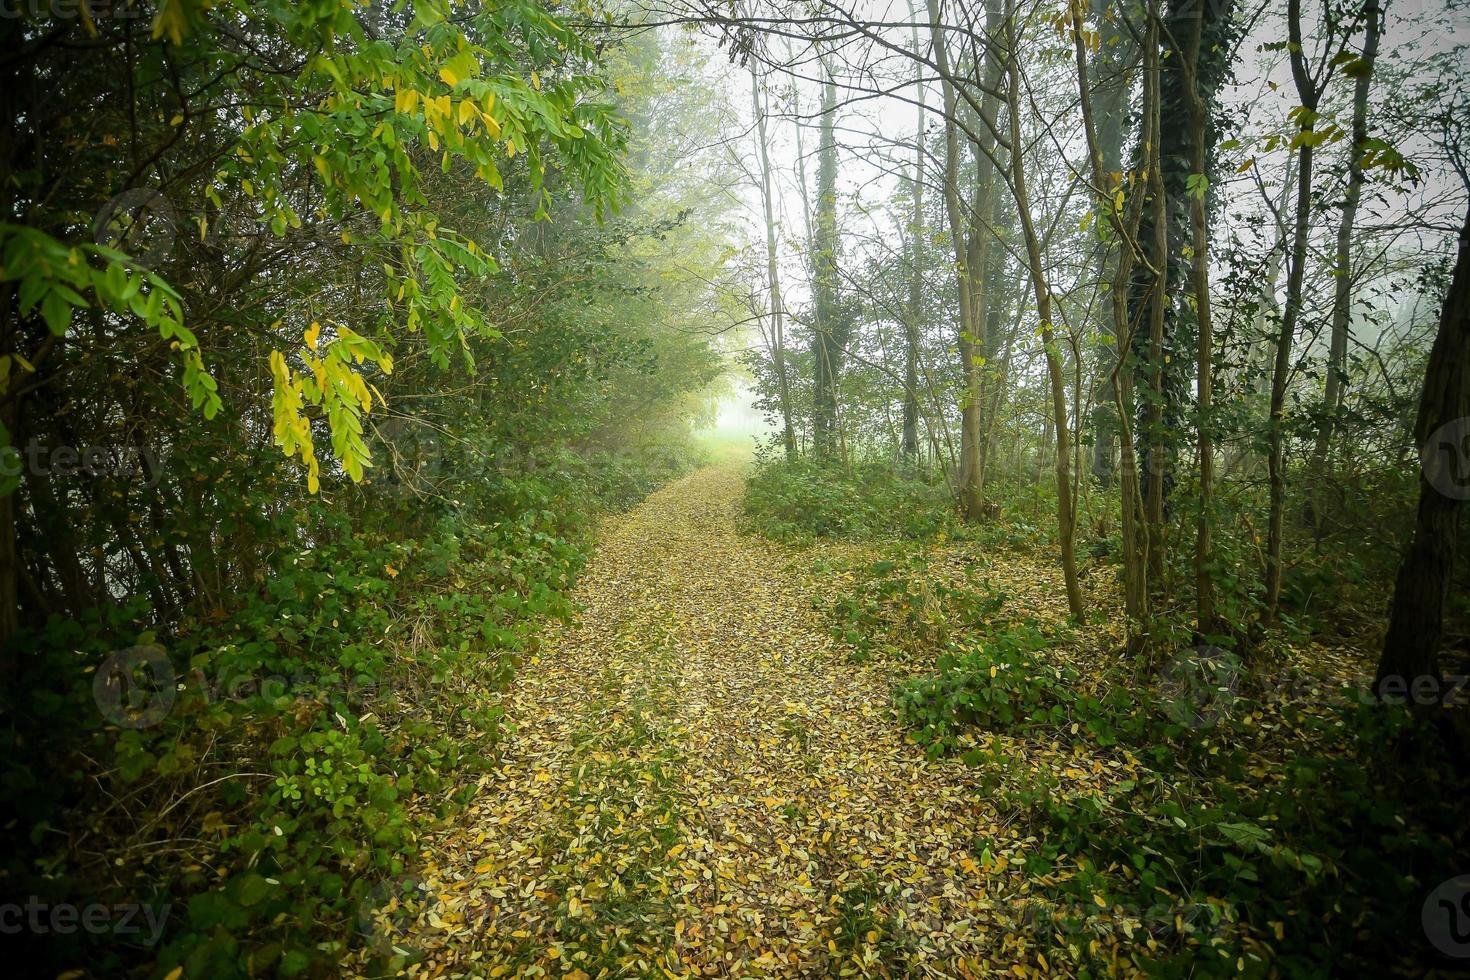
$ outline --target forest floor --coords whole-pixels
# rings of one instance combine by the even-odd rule
[[[505,697],[507,735],[499,767],[482,778],[476,800],[424,848],[413,900],[370,916],[363,926],[415,960],[408,973],[421,976],[630,976],[991,975],[1038,961],[1012,918],[1027,887],[1019,868],[1003,856],[1025,849],[1020,830],[987,804],[973,771],[957,760],[928,761],[891,716],[891,680],[877,666],[851,663],[817,608],[811,555],[737,530],[743,468],[721,463],[675,482],[607,525],[576,592],[584,611],[575,624],[554,629]]]

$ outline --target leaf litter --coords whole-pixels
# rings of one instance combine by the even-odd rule
[[[810,556],[737,530],[743,472],[729,464],[701,470],[655,493],[636,509],[609,521],[575,592],[583,611],[576,623],[553,628],[506,695],[507,740],[498,767],[481,779],[475,800],[423,846],[418,879],[426,901],[380,911],[372,927],[388,931],[399,975],[461,977],[938,976],[1041,975],[1054,967],[1032,943],[1026,924],[1040,879],[1022,870],[1035,840],[987,802],[976,771],[956,759],[929,760],[891,715],[892,674],[879,664],[852,664],[818,609],[821,583],[809,570]],[[1025,745],[1022,770],[1046,766],[1082,780],[1118,778],[1118,773],[1061,746]],[[1037,589],[1036,607],[1060,592]],[[366,956],[348,969],[366,971]]]

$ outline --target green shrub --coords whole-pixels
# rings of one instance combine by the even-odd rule
[[[1075,678],[1065,669],[1044,663],[1035,653],[1045,648],[1048,641],[1032,623],[1002,630],[983,641],[980,647],[956,654],[947,652],[939,656],[935,673],[910,679],[897,686],[893,698],[899,719],[914,729],[914,738],[932,757],[955,748],[961,733],[972,728],[1003,730],[1032,725],[1059,726],[1065,718]]]
[[[187,618],[167,632],[152,623],[145,597],[94,610],[83,620],[52,619],[44,631],[21,635],[22,659],[35,672],[4,695],[0,803],[18,846],[0,864],[6,894],[34,895],[49,903],[136,902],[169,909],[161,944],[145,946],[73,936],[28,937],[33,955],[56,970],[87,961],[98,975],[118,975],[139,967],[160,975],[181,966],[185,976],[332,975],[349,944],[365,943],[364,914],[414,864],[421,834],[471,797],[477,776],[496,760],[502,721],[498,693],[537,646],[542,624],[573,612],[567,594],[586,555],[589,506],[627,504],[688,459],[674,453],[645,465],[627,456],[612,461],[562,455],[555,464],[494,478],[419,517],[416,540],[370,508],[360,525],[324,506],[293,515],[286,532],[294,542],[227,614]],[[149,649],[162,674],[100,709],[93,681],[121,649]],[[380,967],[389,976],[415,955],[383,946]],[[165,710],[140,714],[130,706],[143,694]]]
[[[956,583],[929,571],[927,558],[916,554],[902,561],[881,560],[864,569],[858,585],[833,601],[827,611],[833,622],[833,635],[852,646],[854,660],[863,660],[876,651],[909,657],[950,649],[964,634],[987,630],[1006,602],[1006,595],[977,580],[972,567],[965,566],[963,583]]]
[[[896,539],[921,540],[958,533],[960,526],[945,484],[928,482],[885,463],[859,463],[848,469],[803,458],[791,464],[782,460],[765,460],[747,482],[744,504],[746,517],[757,531],[778,540],[801,541],[815,538]]]

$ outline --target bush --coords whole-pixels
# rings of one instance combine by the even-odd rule
[[[877,651],[902,656],[922,655],[937,650],[950,650],[963,634],[986,630],[1005,604],[1006,595],[976,581],[972,567],[966,564],[963,583],[956,583],[931,572],[926,558],[915,555],[902,562],[884,560],[868,565],[855,589],[838,597],[829,608],[833,635],[851,645],[853,660],[863,660]]]
[[[1043,663],[1035,654],[1047,646],[1047,640],[1033,624],[1026,624],[1001,631],[986,640],[981,647],[958,654],[941,654],[934,674],[912,678],[898,685],[893,697],[899,719],[914,729],[914,738],[933,757],[956,748],[961,732],[974,727],[1000,731],[1029,725],[1061,725],[1071,698],[1068,688],[1076,681],[1065,669]]]
[[[289,540],[253,591],[226,613],[184,619],[166,633],[150,623],[149,602],[142,597],[93,611],[85,620],[52,619],[44,631],[23,635],[22,659],[35,673],[5,692],[0,803],[13,836],[25,842],[0,863],[5,892],[54,903],[134,903],[170,909],[158,947],[28,933],[33,960],[61,971],[86,961],[98,975],[119,975],[148,963],[157,975],[181,966],[185,976],[332,975],[350,943],[365,943],[363,920],[393,880],[412,871],[422,833],[471,797],[477,776],[496,759],[502,723],[498,694],[537,645],[543,623],[572,614],[567,593],[585,557],[591,506],[629,503],[683,463],[677,452],[644,466],[626,456],[610,463],[568,455],[535,471],[488,480],[472,496],[443,505],[417,539],[400,539],[403,525],[366,516],[359,524],[326,507],[294,512]],[[380,949],[382,975],[392,975],[413,958],[413,950]]]
[[[781,460],[765,460],[748,480],[744,503],[746,516],[757,531],[777,540],[804,541],[816,538],[893,539],[924,540],[957,533],[960,526],[946,487],[908,474],[886,463],[862,463],[848,469],[804,458],[792,463]]]

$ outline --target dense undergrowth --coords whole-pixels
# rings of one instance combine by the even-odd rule
[[[373,909],[393,899],[393,883],[412,870],[419,836],[473,795],[477,777],[495,758],[504,722],[497,696],[537,645],[543,624],[572,615],[567,593],[585,557],[596,513],[627,506],[689,464],[688,447],[672,446],[637,456],[562,452],[528,472],[498,475],[452,503],[409,500],[401,522],[374,508],[366,521],[320,506],[281,518],[280,536],[297,544],[277,552],[255,590],[235,597],[228,607],[159,632],[143,596],[81,620],[59,619],[23,637],[28,672],[23,699],[6,696],[1,792],[10,847],[2,870],[7,894],[33,896],[32,903],[145,907],[141,932],[29,934],[26,955],[57,972],[84,964],[95,975],[118,975],[135,967],[160,976],[182,966],[184,976],[330,976],[349,948],[371,943]],[[403,966],[403,954],[389,944],[378,947],[384,971]]]
[[[828,516],[852,478],[835,476],[805,498],[820,472],[775,465],[755,474],[745,508],[757,530],[792,541],[821,535],[888,540],[866,558],[818,562],[847,585],[825,605],[834,633],[858,660],[891,674],[895,715],[931,757],[956,756],[980,771],[988,804],[1022,824],[1035,843],[1017,856],[977,836],[972,855],[985,869],[1023,861],[1030,892],[1013,909],[1047,953],[1089,976],[1136,969],[1164,976],[1319,976],[1391,970],[1413,973],[1434,959],[1419,920],[1425,895],[1454,872],[1454,859],[1469,843],[1447,800],[1464,799],[1470,787],[1435,733],[1409,726],[1405,713],[1375,703],[1365,688],[1367,655],[1312,642],[1310,615],[1255,646],[1228,637],[1201,639],[1181,628],[1144,658],[1129,658],[1118,646],[1113,614],[1100,613],[1080,625],[1069,620],[1058,580],[1050,582],[1049,612],[1026,577],[1049,562],[1004,526],[908,535],[862,516],[848,523]],[[911,497],[903,479],[885,486],[875,470],[858,514]],[[906,528],[935,528],[939,517],[905,515]],[[1107,552],[1097,549],[1092,575],[1108,573]],[[1353,589],[1361,582],[1347,575],[1332,584]],[[1032,593],[1024,599],[1011,595],[1019,583]]]

